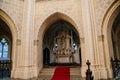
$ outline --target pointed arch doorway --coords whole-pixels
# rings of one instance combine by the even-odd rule
[[[11,74],[12,66],[11,54],[12,50],[12,34],[7,24],[1,19],[0,20],[0,67],[1,65],[0,70],[0,79],[6,79],[10,78]]]
[[[73,25],[64,20],[57,20],[46,29],[43,40],[43,65],[55,66],[58,65],[80,65],[81,63],[81,54],[80,43],[79,36],[77,31],[73,26]]]
[[[114,69],[115,70],[117,69],[112,67],[114,66],[115,68],[115,63],[113,66],[113,61],[111,60],[120,59],[119,56],[120,56],[119,53],[119,49],[118,51],[119,47],[119,35],[118,37],[120,30],[120,26],[119,28],[120,24],[119,26],[120,22],[119,23],[120,18],[120,1],[114,1],[114,2],[111,6],[109,10],[107,12],[104,18],[103,24],[102,27],[103,25],[102,32],[104,37],[102,38],[104,39],[103,42],[104,46],[103,44],[105,55],[104,53],[105,59],[105,63],[107,64],[105,64],[108,69],[108,71],[107,71],[109,75],[108,77],[112,78],[115,77],[114,73]],[[112,65],[109,65],[110,64]]]
[[[116,14],[115,12],[111,15],[116,17],[113,17],[113,22],[111,28],[111,40],[113,51],[113,52],[114,53],[110,54],[111,61],[112,65],[111,63],[113,72],[113,77],[117,78],[118,77],[120,76],[118,75],[120,71],[119,72],[120,64],[120,6],[118,6],[116,10]]]
[[[45,65],[49,65],[50,63],[50,53],[49,48],[46,47],[43,51],[43,64]]]

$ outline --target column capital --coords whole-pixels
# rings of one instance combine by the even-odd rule
[[[104,41],[104,35],[99,35],[98,37],[98,41]]]
[[[21,45],[21,39],[17,39],[16,42],[17,46]]]
[[[85,38],[80,38],[80,43],[85,43]]]
[[[34,40],[34,46],[38,46],[39,40]]]

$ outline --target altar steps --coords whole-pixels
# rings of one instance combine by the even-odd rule
[[[41,72],[39,73],[38,80],[51,80],[52,77],[54,73],[55,67],[51,68],[53,67],[48,68],[50,67],[46,68],[43,68]]]
[[[80,68],[80,64],[76,63],[52,63],[48,65],[51,66],[67,66],[72,67],[79,66]]]
[[[56,67],[51,67],[47,68],[43,68],[41,72],[39,73],[38,80],[51,80],[52,77],[54,73],[54,71]],[[80,66],[79,68],[77,67],[73,68],[70,68],[70,80],[82,80],[82,76],[81,78],[80,74],[81,76],[80,71]]]

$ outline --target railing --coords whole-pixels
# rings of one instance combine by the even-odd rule
[[[120,80],[120,60],[116,59],[115,60],[111,59],[112,68],[113,72],[113,75],[116,80]]]
[[[12,66],[12,61],[10,60],[0,60],[0,80],[6,78],[10,78]]]

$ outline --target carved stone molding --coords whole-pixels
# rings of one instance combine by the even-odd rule
[[[35,0],[36,2],[43,1],[45,0]]]
[[[99,37],[98,35],[98,41],[104,41],[104,35],[100,35]]]
[[[34,46],[38,46],[39,40],[34,40]]]
[[[19,1],[23,1],[25,0],[21,0]]]
[[[17,45],[21,45],[21,40],[19,39],[17,39],[16,43],[17,41]]]
[[[85,39],[84,38],[80,38],[80,43],[85,43]]]

